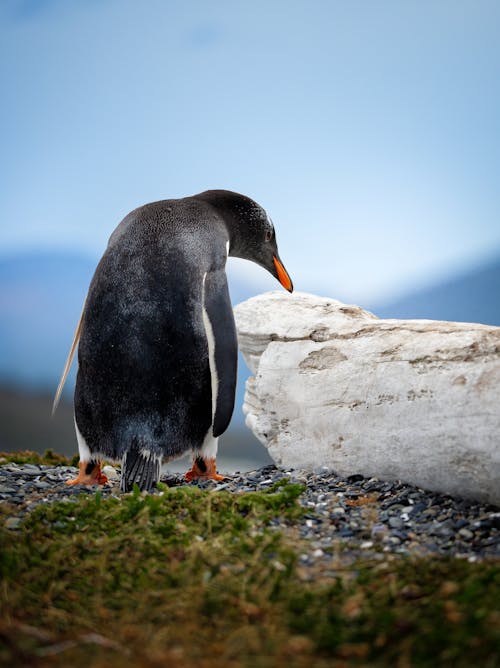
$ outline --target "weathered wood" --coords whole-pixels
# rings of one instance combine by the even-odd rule
[[[247,425],[267,448],[276,463],[283,466],[310,470],[327,465],[342,475],[360,473],[385,479],[400,479],[431,490],[500,503],[500,328],[476,324],[420,320],[382,320],[358,307],[303,293],[286,294],[276,292],[258,296],[237,306],[235,312],[240,347],[254,375],[247,383],[244,407]]]

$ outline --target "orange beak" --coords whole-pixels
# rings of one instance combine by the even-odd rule
[[[289,292],[293,292],[293,285],[291,280],[288,274],[280,260],[277,256],[273,256],[273,261],[277,272],[278,278],[283,287]]]

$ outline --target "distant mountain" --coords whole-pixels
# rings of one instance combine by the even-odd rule
[[[420,290],[385,305],[375,305],[367,308],[381,318],[395,318],[412,319],[416,318],[472,322],[500,326],[500,256],[483,265],[468,271],[434,286]]]
[[[88,287],[98,260],[70,253],[40,252],[0,258],[0,385],[11,386],[23,389],[54,392],[61,374]],[[241,409],[244,390],[244,383],[249,373],[240,355],[236,406],[234,420],[240,423],[244,420]],[[230,287],[233,304],[255,295],[255,290],[231,276]],[[75,375],[74,367],[68,382],[67,396],[71,396]]]

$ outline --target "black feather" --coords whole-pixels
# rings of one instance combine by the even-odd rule
[[[136,483],[141,491],[149,491],[153,489],[158,481],[160,476],[161,457],[152,453],[145,456],[136,445],[133,445],[124,456],[122,460],[121,487],[121,492],[130,492]]]

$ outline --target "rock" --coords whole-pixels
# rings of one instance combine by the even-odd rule
[[[234,308],[240,348],[254,376],[247,381],[244,409],[247,425],[268,449],[270,455],[279,466],[310,471],[325,466],[344,476],[362,475],[387,480],[402,480],[430,490],[500,504],[500,328],[476,324],[418,320],[382,320],[358,307],[303,293],[288,294],[272,292],[251,299]]]
[[[110,465],[105,465],[102,469],[102,473],[106,475],[108,478],[108,480],[118,481],[120,477],[118,473],[114,467]]]
[[[377,524],[372,527],[371,532],[371,536],[374,541],[381,542],[388,535],[388,531],[386,526],[382,524]]]
[[[22,519],[19,517],[9,517],[5,522],[4,526],[8,529],[15,530],[19,529],[22,522]]]
[[[388,521],[390,527],[394,529],[401,529],[403,526],[403,521],[401,518],[397,517],[390,517]]]
[[[458,531],[459,536],[465,540],[469,541],[473,539],[474,535],[470,530],[463,528]]]

